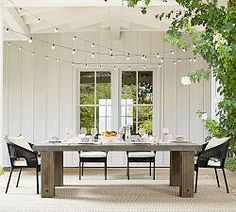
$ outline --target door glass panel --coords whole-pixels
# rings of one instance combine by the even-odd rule
[[[80,72],[80,104],[84,105],[85,104],[94,104],[94,76],[95,78],[94,72]]]

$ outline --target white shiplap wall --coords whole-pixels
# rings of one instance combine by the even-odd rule
[[[53,135],[63,136],[65,127],[73,128],[76,114],[74,106],[76,103],[75,95],[76,79],[75,71],[76,67],[72,68],[71,64],[63,62],[58,63],[54,60],[45,60],[41,55],[45,55],[58,56],[67,60],[71,59],[72,55],[70,50],[56,48],[53,52],[50,47],[35,40],[32,45],[27,42],[20,42],[14,43],[29,49],[34,48],[36,55],[32,56],[31,52],[19,51],[17,47],[13,45],[9,46],[5,43],[4,50],[4,135],[16,136],[21,133],[35,143],[42,141]],[[196,115],[196,110],[203,110],[210,113],[210,82],[205,81],[191,86],[183,86],[180,82],[181,77],[192,70],[206,66],[203,61],[199,59],[196,63],[191,63],[187,60],[179,63],[175,66],[171,63],[166,63],[161,70],[156,69],[156,87],[159,98],[157,102],[158,119],[156,132],[159,134],[163,127],[168,127],[174,136],[181,135],[198,143],[202,143],[206,133],[202,124]],[[112,41],[109,32],[101,32],[99,33],[92,32],[88,33],[81,33],[77,35],[105,46],[109,46],[132,53],[138,53],[148,55],[173,49],[169,44],[162,42],[162,32],[123,32],[120,41]],[[85,50],[91,50],[91,46],[83,41],[78,39],[73,45],[72,39],[69,39],[67,35],[55,34],[41,34],[36,37],[42,39]],[[96,56],[93,60],[88,53],[82,53],[82,52],[73,56],[76,61],[87,63],[93,62],[108,63],[112,62],[109,56]],[[125,157],[124,153],[111,153],[109,156],[109,164],[112,166],[125,166]],[[69,152],[65,154],[65,166],[77,165],[78,161],[77,153],[71,153]],[[157,154],[157,164],[162,165],[168,165],[169,161],[169,154],[161,152]],[[114,58],[114,62],[123,63],[128,62],[124,57]],[[179,51],[175,58],[188,56],[190,53],[185,53]],[[96,46],[93,51],[107,53],[107,51]],[[139,58],[131,58],[129,62],[144,62]],[[5,165],[8,163],[6,148],[4,150]],[[151,58],[152,62],[158,62],[158,58]]]

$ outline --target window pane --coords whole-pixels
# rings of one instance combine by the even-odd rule
[[[136,72],[127,71],[123,71],[122,74],[122,99],[130,99],[130,102],[132,99],[135,103],[136,99]]]
[[[80,104],[94,104],[94,72],[80,72]]]
[[[87,107],[87,106],[85,107],[81,106],[80,109],[80,128],[84,127],[87,128],[87,132],[90,134],[91,128],[95,127],[94,126],[94,107]]]
[[[138,72],[138,103],[141,104],[152,104],[153,102],[153,72],[149,71],[142,71]]]
[[[97,97],[96,103],[99,104],[99,100],[102,99],[111,99],[111,73],[109,72],[97,72],[96,75],[96,99]]]
[[[148,107],[144,107],[140,106],[139,108],[138,106],[138,127],[141,128],[145,128],[147,133],[150,134],[152,134],[152,109],[154,109],[150,106]]]
[[[125,110],[125,112],[126,113],[122,114],[121,119],[121,126],[126,126],[131,125],[132,127],[131,131],[133,135],[134,134],[136,133],[136,107],[130,106],[122,106],[124,112]]]

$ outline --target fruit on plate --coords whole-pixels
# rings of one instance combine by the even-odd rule
[[[107,130],[103,132],[103,136],[108,137],[116,137],[117,136],[117,132],[113,131],[107,131]]]

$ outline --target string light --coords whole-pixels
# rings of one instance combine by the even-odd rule
[[[21,45],[19,48],[20,52],[22,49]]]
[[[110,55],[111,59],[114,59],[114,55],[112,54]]]
[[[161,68],[162,66],[162,64],[158,64],[158,67]]]
[[[56,61],[58,64],[60,60],[57,58]]]
[[[189,58],[189,62],[192,62],[192,58]]]
[[[161,57],[160,56],[160,53],[157,53],[157,58]]]
[[[33,57],[35,54],[34,50],[32,53]]]
[[[193,44],[193,48],[196,48],[196,46],[197,45]]]
[[[8,42],[8,46],[12,45],[10,44],[12,43]]]
[[[184,51],[182,52],[186,52],[186,49],[185,48],[181,49]]]
[[[37,22],[38,24],[41,20],[39,17],[37,20]]]
[[[102,69],[102,65],[100,65],[99,68]]]
[[[193,60],[193,62],[196,62],[196,57],[194,57]]]
[[[86,70],[88,68],[88,64],[86,64],[85,66]]]
[[[171,54],[174,55],[174,51],[171,50]]]
[[[59,31],[59,28],[57,26],[54,31],[57,32]]]
[[[113,69],[116,70],[116,66],[114,66]]]
[[[141,58],[143,61],[145,59],[145,55],[142,55]]]
[[[21,12],[22,10],[22,8],[20,8],[19,7],[18,12]]]
[[[143,67],[144,71],[146,68],[145,64]]]
[[[95,44],[93,43],[92,42],[91,47],[94,48]]]
[[[33,39],[32,41],[32,37],[29,37],[31,38],[27,41],[30,43],[32,43]]]
[[[165,58],[161,58],[161,63],[163,63],[164,59]]]
[[[6,30],[7,34],[9,32],[9,28],[6,28],[5,32]]]
[[[131,69],[130,65],[128,68],[129,72]]]
[[[147,56],[146,57],[145,55],[144,60],[147,61]]]
[[[73,36],[72,40],[73,39],[74,42],[76,40],[76,36]]]
[[[181,61],[181,59],[179,57],[178,60],[179,64]]]
[[[74,62],[71,63],[72,67],[74,66]]]
[[[93,51],[91,54],[91,58],[94,58],[95,57],[95,53]]]
[[[75,56],[76,51],[74,48],[72,51],[73,56],[74,54]]]
[[[48,56],[45,56],[45,60],[48,60]]]
[[[173,64],[176,65],[176,61],[173,61]]]
[[[55,48],[55,44],[52,44],[51,49],[54,50]]]

